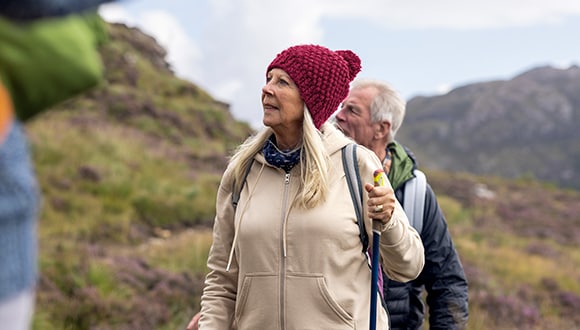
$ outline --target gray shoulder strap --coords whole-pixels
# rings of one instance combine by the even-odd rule
[[[351,143],[342,148],[342,158],[344,171],[356,214],[359,230],[359,236],[363,247],[362,251],[366,252],[368,248],[368,237],[366,231],[366,227],[364,223],[363,210],[363,202],[362,187],[360,181],[360,175],[357,158],[356,149],[357,144]]]
[[[414,169],[415,178],[407,181],[405,185],[404,202],[403,207],[412,226],[416,229],[419,234],[421,234],[423,223],[423,221],[426,188],[426,178],[423,172]]]

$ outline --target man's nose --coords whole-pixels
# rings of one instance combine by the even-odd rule
[[[341,109],[336,113],[336,117],[335,115],[337,121],[345,122],[343,121],[345,121],[345,117],[343,113],[343,110]]]

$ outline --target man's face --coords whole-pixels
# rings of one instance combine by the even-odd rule
[[[373,98],[377,92],[375,88],[371,87],[352,89],[342,104],[340,109],[336,116],[336,122],[339,128],[343,131],[345,135],[353,139],[359,144],[371,148],[376,129],[376,124],[371,123],[370,106]]]

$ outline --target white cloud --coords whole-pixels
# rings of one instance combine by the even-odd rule
[[[189,80],[198,82],[204,80],[203,70],[201,68],[203,57],[201,51],[196,44],[190,37],[179,21],[172,15],[164,10],[151,10],[143,13],[139,19],[139,25],[144,32],[154,36],[161,46],[168,50],[167,60],[174,68],[178,76]]]
[[[442,95],[446,94],[453,89],[452,85],[447,83],[443,84],[441,84],[437,86],[436,91],[438,94]]]
[[[410,29],[491,29],[539,24],[554,24],[572,15],[580,15],[580,1],[513,0],[508,2],[496,0],[480,1],[450,0],[435,1],[427,0],[358,0],[297,0],[290,2],[282,2],[266,0],[221,0],[212,2],[213,13],[206,41],[215,41],[208,49],[206,67],[212,71],[210,79],[204,81],[215,91],[227,91],[232,94],[220,94],[221,98],[232,101],[232,110],[237,117],[256,122],[261,115],[259,100],[260,88],[263,83],[263,72],[276,53],[292,44],[323,42],[325,33],[322,26],[323,19],[349,19],[350,23],[358,19],[375,22],[375,26],[393,30]],[[230,79],[245,83],[238,89],[228,88]],[[450,85],[436,87],[438,92],[444,93],[450,90]],[[226,54],[228,58],[220,58],[220,54]]]
[[[574,65],[576,65],[580,64],[572,60],[556,60],[558,61],[554,61],[553,66],[556,68],[563,70],[568,69]]]
[[[124,7],[117,3],[107,3],[99,7],[99,13],[106,21],[111,22],[120,23],[124,23],[131,26],[135,25],[135,19],[126,11]]]
[[[360,18],[371,21],[380,26],[391,29],[427,29],[434,28],[457,29],[481,29],[515,27],[557,23],[572,16],[580,15],[580,1],[574,0],[513,0],[509,1],[495,0],[482,1],[444,0],[435,1],[427,0],[410,0],[406,1],[394,0],[360,0],[355,2],[348,0],[338,0],[334,1],[323,1],[325,8],[323,12],[327,13],[328,17],[337,17]]]
[[[430,0],[305,0],[283,1],[259,0],[206,0],[201,4],[188,0],[174,0],[166,3],[149,0],[144,0],[143,10],[132,15],[123,10],[124,2],[106,6],[116,6],[103,16],[116,17],[139,27],[156,38],[168,50],[168,61],[172,64],[179,76],[192,80],[220,100],[230,103],[235,116],[256,125],[261,123],[260,93],[265,77],[265,68],[278,52],[291,45],[301,43],[322,43],[325,37],[324,20],[355,22],[362,19],[366,22],[373,22],[377,29],[392,30],[443,29],[449,30],[494,29],[541,24],[556,24],[571,17],[580,15],[580,0],[515,0],[507,1],[493,0],[481,1],[447,0],[434,1]],[[183,8],[190,4],[192,12],[203,6],[202,20],[180,21],[162,7],[177,3]],[[449,86],[438,86],[437,90],[441,92],[448,90]],[[376,42],[371,42],[368,47],[374,47]],[[196,35],[196,40],[191,39],[190,35]]]
[[[179,77],[197,82],[204,80],[203,70],[201,68],[203,59],[202,52],[196,44],[189,36],[187,32],[175,16],[163,9],[154,9],[145,11],[140,13],[136,16],[132,15],[118,3],[110,3],[100,7],[99,12],[106,21],[123,23],[129,26],[137,27],[149,35],[155,38],[160,45],[167,51],[167,60],[171,65]]]
[[[243,0],[234,1],[226,0],[209,1],[211,10],[203,38],[204,54],[207,60],[204,66],[205,72],[211,72],[204,81],[213,95],[223,100],[231,102],[231,110],[237,118],[249,121],[254,126],[260,126],[262,112],[260,100],[261,89],[265,80],[265,69],[272,59],[281,51],[290,45],[304,43],[321,43],[324,38],[324,31],[321,25],[322,18],[335,8],[333,1],[296,0],[291,2]]]

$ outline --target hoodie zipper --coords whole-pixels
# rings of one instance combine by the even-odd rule
[[[280,264],[280,328],[285,330],[285,293],[285,279],[286,255],[286,241],[285,228],[286,224],[285,217],[286,212],[288,203],[288,197],[290,177],[290,173],[286,173],[284,180],[284,191],[282,203],[281,214],[281,244],[282,258]]]

